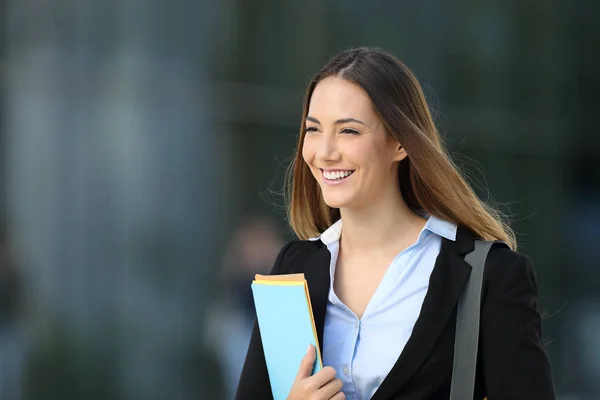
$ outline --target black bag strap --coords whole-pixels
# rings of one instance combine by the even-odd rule
[[[475,240],[474,250],[466,255],[465,261],[472,266],[472,271],[458,302],[456,332],[454,349],[453,370],[449,400],[473,400],[479,336],[481,292],[485,262],[489,251],[494,243],[493,241],[487,241]]]

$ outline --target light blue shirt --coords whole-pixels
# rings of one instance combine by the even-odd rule
[[[372,397],[395,363],[406,345],[422,307],[436,259],[440,251],[442,239],[456,240],[457,225],[432,216],[427,221],[416,242],[398,254],[389,266],[368,305],[361,319],[340,301],[334,291],[335,270],[339,251],[339,242],[342,230],[342,220],[337,221],[319,237],[331,253],[329,294],[325,320],[322,352],[324,365],[334,367],[338,376],[343,382],[343,391],[348,400],[366,400]]]

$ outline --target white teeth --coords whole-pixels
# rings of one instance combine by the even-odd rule
[[[331,172],[323,171],[323,174],[326,179],[333,180],[340,180],[350,175],[354,171],[339,171]]]

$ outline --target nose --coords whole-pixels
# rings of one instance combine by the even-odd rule
[[[337,142],[336,135],[324,134],[319,142],[316,157],[318,161],[323,162],[334,161],[338,161],[340,157],[340,153]]]

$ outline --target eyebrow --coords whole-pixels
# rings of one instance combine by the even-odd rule
[[[359,120],[352,118],[342,118],[344,119],[339,119],[335,121],[336,126],[337,125],[352,122],[358,123],[366,126],[367,125],[363,122]],[[308,121],[315,122],[313,123],[321,124],[319,120],[313,117],[307,115],[306,120]]]

